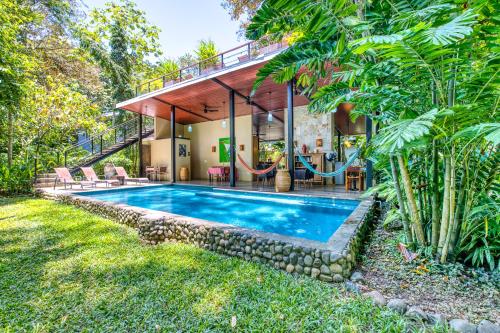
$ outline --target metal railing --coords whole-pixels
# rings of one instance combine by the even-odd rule
[[[64,151],[64,166],[71,169],[84,164],[107,153],[132,139],[138,138],[139,134],[139,117],[134,117],[134,118],[122,123],[109,128],[99,133],[95,134],[84,140],[68,147]],[[152,131],[154,128],[154,118],[146,116],[143,116],[142,135]]]
[[[271,43],[262,41],[252,41],[239,46],[197,63],[189,65],[178,70],[170,72],[158,78],[147,81],[136,86],[135,94],[138,96],[196,78],[207,75],[212,73],[248,62],[280,51],[288,47],[286,42]]]

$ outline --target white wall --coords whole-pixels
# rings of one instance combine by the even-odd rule
[[[184,126],[185,136],[191,139],[191,151],[192,179],[208,179],[207,171],[209,167],[222,164],[219,161],[219,138],[229,137],[229,122],[227,119],[227,125],[225,129],[221,127],[221,120],[217,121],[211,121],[193,124],[191,134],[187,130],[187,126]],[[236,152],[240,154],[247,164],[253,165],[252,154],[252,118],[249,114],[248,116],[236,117],[235,122]],[[248,181],[252,181],[252,175],[243,168],[236,157],[236,167],[238,170],[239,180]],[[241,144],[244,144],[244,152],[239,149]],[[216,152],[212,152],[212,146],[216,146]],[[229,163],[224,164],[229,166]]]

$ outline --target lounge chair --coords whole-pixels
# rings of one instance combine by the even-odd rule
[[[129,181],[137,183],[149,182],[149,179],[147,178],[130,178],[127,173],[123,167],[115,167],[115,170],[117,174],[117,176],[124,177],[124,181],[127,182]]]
[[[93,181],[76,181],[72,178],[71,174],[67,168],[55,168],[56,176],[54,183],[54,190],[56,186],[58,181],[64,183],[64,188],[66,189],[69,184],[71,190],[73,185],[80,185],[83,190],[83,186],[88,186],[95,187],[96,183]]]
[[[114,179],[113,180],[99,179],[94,170],[92,167],[81,167],[81,169],[87,180],[88,181],[92,181],[96,183],[96,184],[101,183],[105,183],[106,187],[114,185],[119,185],[119,181]]]

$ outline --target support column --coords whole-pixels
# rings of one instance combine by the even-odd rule
[[[287,144],[288,152],[287,150],[288,165],[291,181],[290,187],[290,191],[294,191],[294,178],[295,174],[294,171],[295,167],[293,138],[294,138],[294,127],[293,104],[293,80],[288,82],[287,91]]]
[[[367,159],[366,162],[366,189],[372,188],[373,184],[373,162]],[[367,146],[370,142],[372,137],[372,121],[371,117],[365,116],[366,139],[366,141]]]
[[[143,154],[142,143],[143,121],[143,119],[142,114],[138,114],[138,146],[139,166],[139,177],[143,177],[144,172],[143,159],[142,152]],[[101,144],[101,148],[102,150],[102,146]]]
[[[235,153],[236,155],[235,142],[235,92],[231,89],[229,92],[229,118],[230,140],[230,149],[229,153],[230,163],[230,186],[234,188],[236,184]]]
[[[337,161],[340,162],[341,162],[341,133],[337,128]]]
[[[176,108],[173,104],[171,107],[170,127],[171,137],[171,180],[174,184],[176,181],[176,149],[175,120],[175,114]]]

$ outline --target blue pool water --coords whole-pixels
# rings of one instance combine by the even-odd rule
[[[360,201],[325,198],[289,196],[251,192],[229,191],[207,187],[172,185],[78,193],[80,195],[96,198],[100,200],[124,204],[212,221],[268,232],[326,242],[357,206]]]

